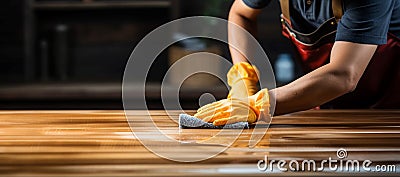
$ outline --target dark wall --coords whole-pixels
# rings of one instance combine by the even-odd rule
[[[9,83],[15,82],[19,80],[23,79],[23,59],[24,55],[23,46],[23,39],[24,35],[23,33],[24,25],[23,27],[24,17],[23,19],[24,12],[23,10],[24,4],[23,0],[7,0],[1,2],[0,9],[0,84],[3,85]]]

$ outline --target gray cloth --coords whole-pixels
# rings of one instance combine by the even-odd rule
[[[230,129],[248,129],[249,127],[249,126],[248,122],[239,122],[231,124],[228,124],[224,126],[215,126],[211,123],[209,123],[195,117],[191,116],[187,114],[180,114],[179,117],[179,124],[180,128],[197,128],[216,129],[223,129],[221,128]]]

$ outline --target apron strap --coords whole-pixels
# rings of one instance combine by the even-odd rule
[[[339,22],[339,21],[343,15],[342,0],[332,0],[332,6],[333,14],[337,22]],[[282,15],[285,20],[290,24],[291,24],[290,18],[289,1],[291,0],[280,0],[280,3]]]
[[[332,0],[332,6],[333,14],[337,22],[339,22],[343,15],[342,0]]]

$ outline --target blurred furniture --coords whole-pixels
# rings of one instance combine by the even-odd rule
[[[44,109],[123,109],[121,95],[122,83],[114,83],[53,83],[43,84],[39,83],[23,84],[15,84],[8,86],[0,86],[0,109],[7,110],[11,109],[16,110],[26,109],[30,110],[37,109],[43,110]],[[179,92],[179,97],[180,103],[183,109],[196,109],[199,107],[199,103],[198,99],[204,92],[211,93],[218,99],[226,97],[228,90],[222,85],[214,87],[181,89]],[[164,109],[161,98],[161,85],[158,83],[150,83],[146,85],[146,104],[149,109]],[[130,87],[131,98],[129,99],[140,100],[143,96],[139,92],[141,85]],[[166,91],[166,95],[175,95],[175,88],[171,88]]]
[[[25,27],[25,79],[28,81],[50,81],[84,82],[91,81],[100,82],[104,81],[115,82],[119,82],[122,77],[122,72],[130,53],[137,43],[149,32],[159,26],[171,20],[179,17],[179,0],[121,0],[117,1],[113,0],[26,0]],[[157,70],[166,70],[162,66],[164,60],[161,59],[153,68]],[[151,80],[156,81],[160,79],[154,75]]]
[[[226,74],[222,72],[223,65],[221,60],[222,52],[220,46],[216,45],[211,45],[203,49],[193,51],[177,46],[173,46],[169,48],[169,65],[177,64],[174,68],[170,70],[170,76],[171,77],[167,78],[170,84],[177,85],[182,84],[182,88],[205,88],[214,87],[220,85],[220,78],[214,76],[225,76]],[[206,71],[206,70],[210,73],[192,73],[198,71]],[[193,74],[189,78],[185,78],[189,74]]]
[[[0,75],[0,80],[5,84],[0,84],[0,109],[122,109],[121,93],[122,87],[122,79],[125,65],[133,49],[142,38],[157,27],[180,17],[180,0],[17,0],[12,3],[6,3],[5,9],[10,8],[3,14],[8,14],[6,22],[12,21],[9,31],[10,35],[18,36],[22,39],[15,40],[18,45],[14,47],[12,43],[3,41],[5,51],[13,49],[4,55],[6,59],[1,61],[5,69],[4,74]],[[158,57],[149,72],[148,79],[149,83],[146,89],[146,95],[150,109],[162,109],[160,94],[160,84],[168,68],[168,51],[164,51]],[[181,92],[185,109],[195,109],[198,105],[197,97],[205,91],[209,90],[219,98],[225,97],[227,88],[216,87],[212,89],[186,89]],[[21,16],[12,16],[19,11]],[[19,67],[19,71],[12,68]],[[12,61],[15,56],[18,60]],[[14,32],[17,27],[19,31]]]
[[[205,14],[204,7],[212,5],[217,0],[192,0],[188,1],[176,0],[4,0],[0,8],[0,65],[0,109],[122,109],[121,85],[124,68],[130,54],[138,42],[150,31],[167,22],[181,17],[213,14]],[[260,24],[259,37],[261,44],[269,55],[272,62],[279,53],[288,53],[288,49],[285,43],[286,39],[279,35],[281,31],[278,3],[273,1],[260,17]],[[150,70],[148,77],[150,87],[145,91],[152,109],[161,109],[160,100],[160,84],[163,77],[168,68],[168,51],[163,51]],[[187,109],[194,109],[199,106],[197,97],[208,90],[218,99],[225,98],[228,89],[219,85],[213,88],[193,89],[181,89],[183,105]],[[230,5],[234,0],[224,1],[218,17],[227,18]],[[222,56],[229,60],[228,45],[219,43],[222,50]]]

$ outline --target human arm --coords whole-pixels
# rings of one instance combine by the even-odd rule
[[[353,90],[356,86],[378,46],[386,43],[393,10],[395,1],[391,0],[386,1],[364,0],[343,0],[344,14],[338,25],[335,44],[331,52],[330,63],[318,69],[287,85],[271,91],[273,97],[275,93],[277,104],[276,111],[276,115],[288,113],[296,111],[309,109],[318,106]]]
[[[256,35],[257,31],[257,18],[261,11],[260,9],[256,9],[249,7],[241,0],[235,0],[230,10],[228,19],[230,23],[228,26],[228,35],[229,47],[233,63],[247,62],[246,57],[239,51],[232,46],[236,46],[244,52],[249,51],[246,47],[248,43],[246,36],[242,32],[238,31],[237,27],[232,26],[233,24],[238,26],[244,29],[254,36]]]
[[[231,87],[228,98],[234,97],[239,98],[244,98],[248,96],[252,95],[256,93],[258,89],[257,82],[258,84],[258,71],[255,67],[248,63],[247,57],[252,56],[248,54],[252,52],[248,47],[249,40],[247,35],[242,31],[247,31],[254,36],[257,31],[257,17],[261,10],[249,7],[241,0],[236,0],[233,4],[230,11],[228,21],[229,19],[228,28],[228,36],[230,52],[232,57],[233,65],[229,72],[227,73],[228,83]]]
[[[357,84],[364,72],[378,46],[386,41],[386,37],[390,20],[390,12],[392,0],[384,3],[371,0],[362,1],[359,0],[355,1],[346,1],[347,10],[339,25],[335,44],[331,52],[330,63],[325,65],[306,75],[287,85],[269,91],[270,100],[276,100],[276,110],[274,115],[279,115],[313,108],[354,90]],[[218,113],[218,107],[214,110]]]
[[[259,118],[260,112],[265,111],[269,112],[270,103],[275,99],[276,103],[275,111],[274,115],[279,115],[299,111],[310,109],[320,105],[349,92],[355,89],[357,84],[371,59],[378,45],[361,44],[339,41],[334,44],[331,56],[331,62],[317,69],[287,85],[268,91],[264,88],[256,94],[245,99],[235,100],[237,99],[226,99],[206,105],[198,110],[195,116],[208,122],[212,122],[216,125],[222,125],[228,122],[231,123],[243,121],[247,121],[252,124]]]
[[[276,102],[275,115],[279,115],[313,108],[352,91],[356,88],[357,84],[366,68],[374,53],[377,48],[377,45],[361,44],[350,42],[336,41],[332,49],[330,63],[323,66],[286,85],[269,91],[272,98],[275,97]]]

